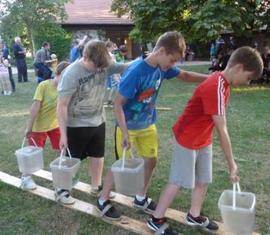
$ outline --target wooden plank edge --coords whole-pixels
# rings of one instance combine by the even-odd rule
[[[148,227],[146,223],[123,215],[120,221],[113,221],[106,219],[100,217],[100,213],[96,206],[86,202],[76,199],[75,198],[75,203],[72,205],[61,205],[68,208],[85,213],[90,215],[101,219],[107,223],[117,226],[134,233],[145,235],[153,235],[153,233]],[[37,187],[35,190],[27,191],[33,194],[52,201],[55,201],[55,198],[54,191],[44,187],[37,185]],[[20,188],[21,183],[21,179],[0,171],[0,181],[1,181],[7,184]]]
[[[165,217],[169,218],[182,224],[185,224],[186,213],[174,209],[168,208],[166,212]],[[128,207],[133,208],[133,198],[119,193],[113,192],[112,193],[115,197],[110,200],[117,203]],[[79,181],[74,187],[74,189],[75,189],[82,192],[90,194],[91,189],[91,185],[84,183]],[[36,172],[35,171],[34,175],[50,181],[52,181],[52,176],[51,172],[43,170],[40,170]],[[233,233],[230,233],[222,222],[214,221],[218,224],[219,228],[218,232],[215,234],[222,235],[230,235]],[[253,232],[252,235],[260,235],[259,233]]]

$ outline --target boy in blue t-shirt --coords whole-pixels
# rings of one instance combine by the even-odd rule
[[[155,124],[156,120],[156,113],[155,104],[159,89],[163,81],[169,79],[176,77],[182,80],[194,82],[200,82],[207,78],[207,75],[183,71],[173,65],[182,58],[183,59],[186,46],[183,36],[179,32],[174,31],[167,32],[160,36],[153,51],[145,59],[141,58],[134,61],[122,75],[120,83],[119,92],[116,97],[114,106],[117,123],[116,134],[115,136],[117,157],[122,156],[122,148],[130,148],[131,144],[137,151],[139,156],[144,157],[145,167],[145,183],[144,190],[136,195],[134,202],[134,207],[142,209],[146,211],[151,212],[155,210],[156,205],[151,199],[146,196],[147,189],[154,169],[156,165],[157,157],[158,143],[157,132]],[[113,177],[110,169],[104,181],[104,187],[97,203],[99,209],[106,218],[111,219],[119,219],[120,215],[112,205],[109,200],[109,194],[113,184]]]

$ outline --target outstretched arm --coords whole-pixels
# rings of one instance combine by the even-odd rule
[[[33,104],[32,104],[30,109],[29,118],[27,123],[27,127],[25,131],[25,136],[28,137],[29,137],[29,136],[32,131],[33,124],[37,116],[41,106],[41,102],[37,100],[34,100]]]
[[[199,73],[187,71],[181,70],[181,71],[177,77],[181,80],[188,82],[201,82],[205,80],[206,78],[207,80],[208,75],[206,74]]]
[[[220,144],[223,151],[225,155],[226,161],[227,159],[228,166],[230,173],[230,179],[232,182],[236,182],[240,179],[238,175],[237,174],[237,165],[235,161],[233,156],[231,143],[227,128],[226,119],[226,117],[225,116],[213,115],[212,117],[216,128],[218,133]]]

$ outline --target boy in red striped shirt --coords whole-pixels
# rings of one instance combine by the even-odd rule
[[[216,128],[221,146],[228,164],[230,181],[235,182],[240,181],[237,172],[237,166],[233,156],[230,138],[227,130],[225,108],[228,103],[230,92],[230,86],[236,86],[248,84],[253,79],[257,79],[261,76],[263,69],[263,63],[259,52],[249,47],[241,47],[232,54],[227,66],[224,71],[211,74],[208,78],[197,87],[193,95],[187,104],[184,111],[173,126],[173,131],[175,138],[174,148],[172,158],[169,182],[161,194],[156,210],[148,220],[148,226],[161,234],[177,234],[172,229],[165,225],[167,220],[164,217],[166,210],[169,206],[180,189],[185,188],[192,189],[191,207],[186,217],[186,223],[191,226],[200,227],[209,231],[214,231],[218,230],[218,225],[206,216],[201,214],[201,208],[207,192],[208,184],[212,182],[212,143],[213,129]]]

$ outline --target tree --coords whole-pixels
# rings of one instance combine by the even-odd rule
[[[1,24],[1,28],[4,33],[8,32],[12,35],[16,32],[14,29],[18,30],[17,33],[25,32],[27,38],[29,43],[32,54],[35,50],[34,40],[33,36],[35,31],[45,25],[53,23],[60,21],[64,19],[66,15],[64,7],[64,4],[70,0],[34,0],[36,1],[28,0],[14,0],[12,1],[6,1],[2,3],[2,7],[0,12]]]
[[[207,42],[217,37],[223,30],[231,31],[238,35],[250,34],[263,28],[269,31],[270,11],[269,0],[186,0],[149,0],[145,1],[135,0],[114,0],[110,9],[119,16],[126,14],[130,16],[133,21],[135,26],[130,35],[140,42],[148,42],[155,39],[162,32],[170,30],[177,30],[183,32],[185,36],[191,41]]]

